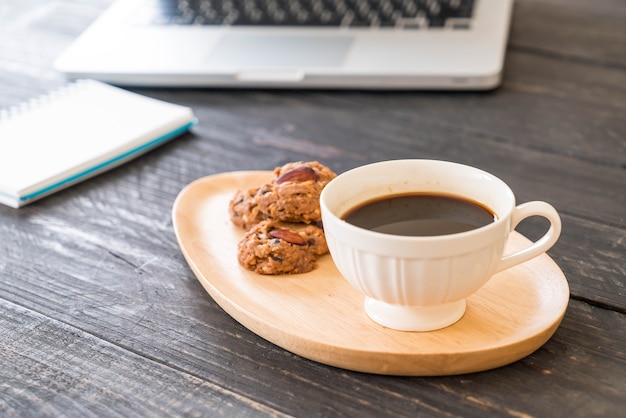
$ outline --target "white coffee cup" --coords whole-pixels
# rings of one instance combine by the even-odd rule
[[[443,328],[457,322],[467,309],[465,299],[481,288],[495,273],[529,260],[547,251],[558,239],[561,229],[561,222],[557,211],[548,203],[537,201],[516,205],[514,193],[502,180],[480,169],[452,162],[414,159],[387,161],[365,165],[340,174],[323,189],[320,199],[323,225],[331,256],[341,274],[357,289],[365,294],[365,311],[372,320],[386,327],[407,331],[428,331]],[[369,201],[390,196],[414,193],[427,193],[451,195],[479,203],[495,213],[495,221],[473,230],[453,234],[432,236],[407,236],[387,234],[359,227],[347,222],[343,219],[347,212]],[[522,220],[532,216],[547,218],[551,225],[545,235],[528,247],[509,255],[503,255],[508,236]]]

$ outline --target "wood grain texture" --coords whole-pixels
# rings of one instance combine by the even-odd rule
[[[0,416],[304,416],[311,417],[516,416],[618,417],[626,407],[626,234],[626,158],[624,20],[626,5],[621,0],[516,0],[502,87],[487,93],[138,89],[143,94],[191,106],[200,120],[192,132],[130,163],[19,210],[0,208]],[[444,377],[390,377],[346,371],[309,361],[271,344],[237,323],[207,295],[178,250],[170,213],[175,197],[186,184],[210,174],[238,170],[267,170],[291,160],[320,160],[338,172],[372,161],[406,157],[438,158],[476,165],[499,176],[512,186],[519,201],[547,200],[561,212],[564,227],[561,238],[549,253],[568,278],[572,295],[564,319],[552,338],[537,351],[514,364],[486,372]],[[0,107],[12,106],[66,82],[50,68],[53,60],[111,1],[46,0],[0,1]],[[544,229],[531,219],[518,229],[530,237]]]
[[[279,412],[241,396],[237,393],[185,372],[172,368],[108,343],[97,337],[5,301],[0,301],[0,324],[4,337],[8,334],[11,338],[1,338],[0,347],[3,354],[3,360],[0,372],[3,377],[0,383],[0,410],[3,416],[63,416],[67,415],[88,417],[107,416],[203,416],[202,411],[210,410],[218,416],[281,416]]]
[[[583,0],[568,1],[566,5],[560,0],[517,0],[514,7],[516,18],[513,22],[510,46],[513,49],[522,48],[572,61],[584,61],[595,65],[612,66],[623,69],[626,65],[625,46],[626,29],[623,24],[626,17],[626,12],[620,0],[602,0],[591,2]]]

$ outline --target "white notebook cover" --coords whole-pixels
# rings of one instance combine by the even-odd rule
[[[80,80],[64,88],[0,114],[0,203],[16,208],[123,163],[188,130],[196,122],[191,108],[154,99],[93,80]]]

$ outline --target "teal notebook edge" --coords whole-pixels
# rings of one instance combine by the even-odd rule
[[[197,122],[197,118],[193,118],[191,121],[169,132],[143,144],[93,166],[80,172],[74,174],[64,179],[22,196],[15,196],[0,192],[0,202],[4,203],[12,207],[17,208],[21,207],[80,182],[114,168],[143,154],[181,135],[191,129]]]
[[[0,109],[0,204],[16,209],[125,163],[190,130],[198,121],[191,108],[147,96],[94,80],[79,80],[24,103],[7,109]]]

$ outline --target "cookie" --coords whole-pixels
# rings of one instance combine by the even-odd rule
[[[258,223],[267,218],[267,216],[260,211],[255,198],[257,192],[260,188],[252,188],[250,189],[237,191],[229,203],[229,212],[231,221],[236,225],[246,230]]]
[[[276,168],[274,172],[275,177],[273,181],[259,188],[255,197],[259,210],[269,218],[289,222],[296,222],[313,223],[321,221],[321,211],[319,203],[319,197],[322,190],[336,175],[333,171],[316,161],[311,162],[292,162]]]
[[[238,245],[238,262],[247,269],[263,275],[292,274],[309,272],[317,267],[317,258],[322,255],[328,253],[328,249],[324,235],[323,230],[315,225],[299,223],[290,223],[273,220],[264,220],[254,226],[243,236]]]

